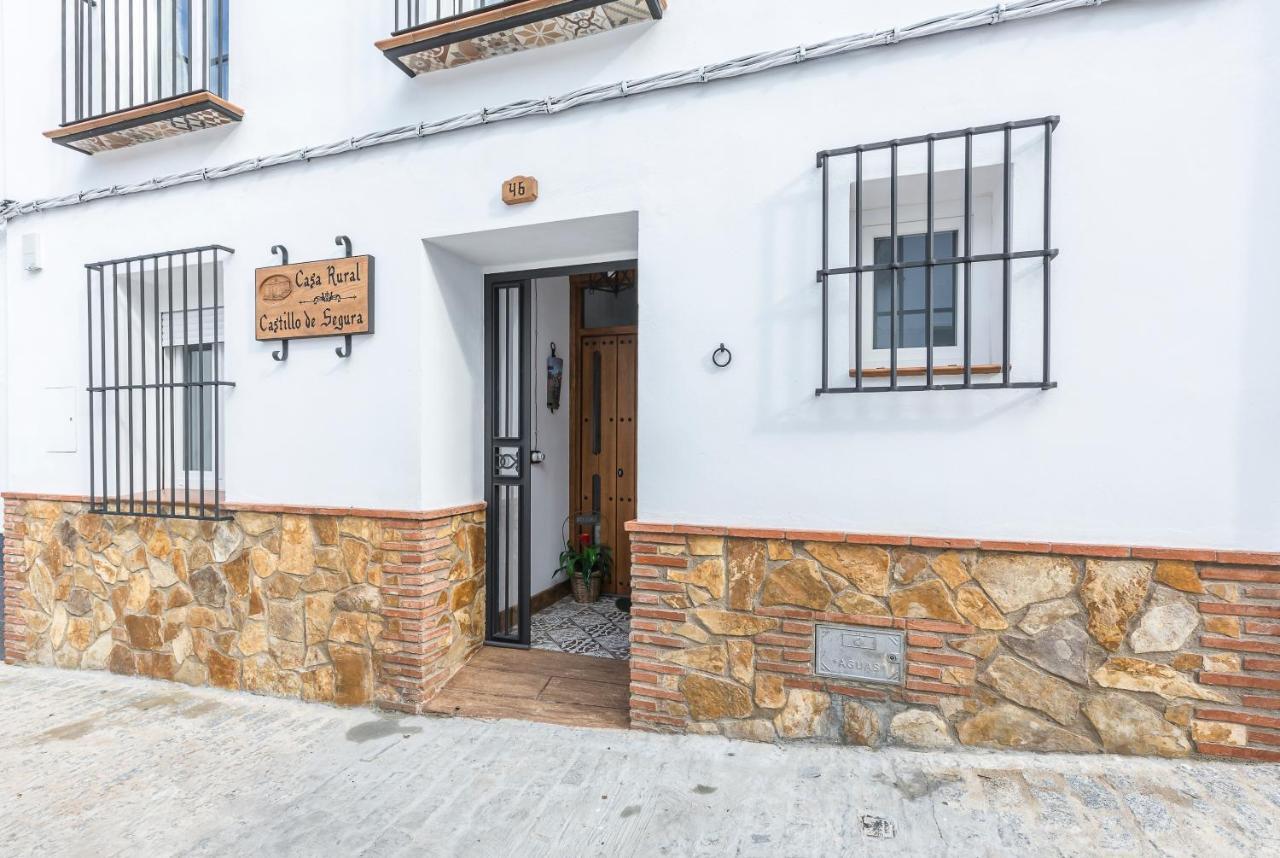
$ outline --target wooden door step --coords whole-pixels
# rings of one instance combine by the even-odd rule
[[[487,719],[511,719],[578,727],[629,729],[629,663],[625,661],[535,650],[519,650],[496,647],[483,647],[424,708],[431,713]]]

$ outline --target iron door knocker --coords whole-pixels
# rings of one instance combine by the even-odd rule
[[[714,365],[719,368],[725,368],[731,363],[733,358],[732,353],[722,342],[712,355],[712,360]]]

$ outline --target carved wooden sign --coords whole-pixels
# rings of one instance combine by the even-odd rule
[[[374,256],[365,255],[256,269],[255,285],[256,309],[256,340],[263,341],[364,334],[373,333]]]
[[[504,182],[502,193],[503,202],[509,205],[517,205],[531,203],[538,199],[539,191],[538,181],[535,177],[527,176],[517,176]]]

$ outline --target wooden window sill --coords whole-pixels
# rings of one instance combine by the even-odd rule
[[[518,0],[502,5],[431,22],[375,43],[376,47],[410,77],[467,64],[480,60],[533,48],[570,41],[648,20],[660,20],[668,0]]]
[[[201,91],[110,114],[89,119],[45,132],[45,136],[56,143],[89,155],[239,122],[243,117],[245,110],[210,92]]]
[[[935,366],[933,371],[935,376],[961,376],[965,373],[962,365],[947,364]],[[970,367],[972,375],[993,375],[1002,373],[1003,369],[1000,364],[975,364]],[[898,378],[909,377],[924,377],[927,373],[925,366],[898,366],[897,373]],[[889,368],[863,368],[862,375],[863,379],[890,378],[892,373]],[[857,377],[857,369],[849,369],[849,377]]]

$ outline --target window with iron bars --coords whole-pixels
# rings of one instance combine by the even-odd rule
[[[222,277],[223,260],[234,251],[219,244],[87,264],[87,277],[90,509],[98,513],[206,520],[227,518],[222,508],[224,455],[223,444],[224,392],[235,385],[224,379]]]
[[[1051,264],[1058,254],[1051,236],[1052,139],[1060,118],[1052,116],[827,150],[816,156],[823,183],[822,267],[816,275],[821,288],[822,343],[821,382],[816,394],[971,389],[1056,387],[1051,374]],[[849,383],[832,383],[833,363],[848,372]]]
[[[61,0],[62,58],[62,125],[67,125],[207,90],[223,99],[228,96],[230,47],[229,0]]]

